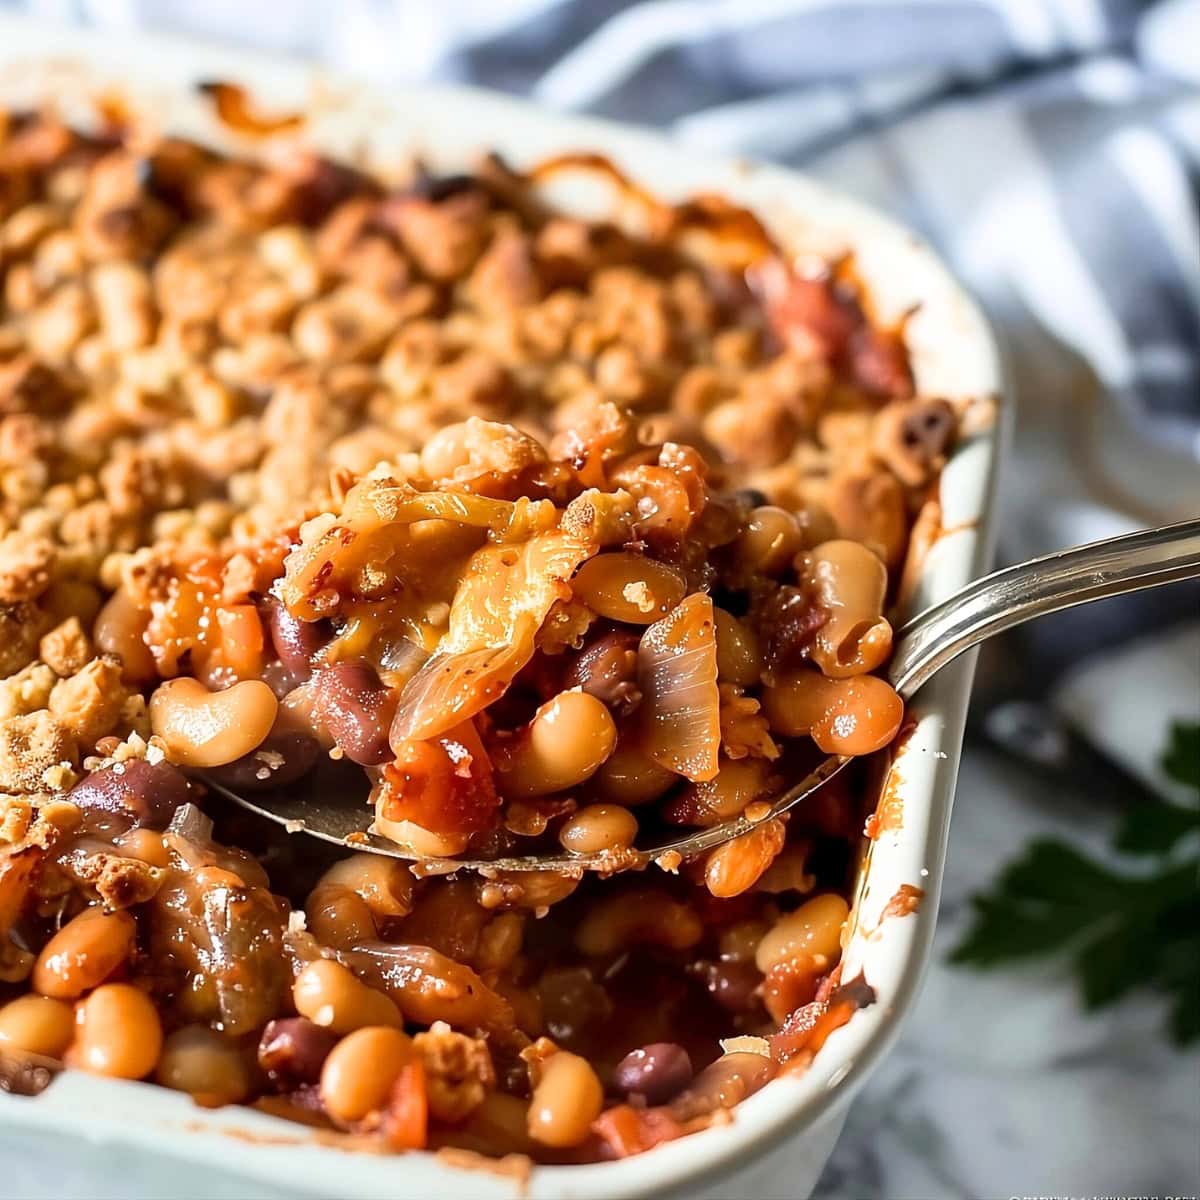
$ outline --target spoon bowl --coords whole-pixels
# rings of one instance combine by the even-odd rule
[[[943,666],[982,641],[1032,619],[1081,604],[1142,589],[1200,577],[1200,519],[1132,533],[1049,554],[984,576],[911,620],[898,631],[886,678],[906,702]],[[421,875],[471,871],[485,875],[539,870],[570,874],[592,870],[606,873],[658,864],[671,869],[749,832],[756,824],[785,814],[812,794],[852,761],[848,756],[831,756],[775,799],[756,823],[739,816],[709,828],[671,833],[619,852],[534,854],[488,858],[425,858],[372,832],[365,775],[360,790],[343,770],[335,780],[321,767],[300,784],[255,798],[203,776],[206,785],[246,810],[288,829],[349,848],[417,862]]]

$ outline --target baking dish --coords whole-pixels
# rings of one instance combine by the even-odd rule
[[[302,67],[163,39],[105,39],[0,21],[0,102],[15,107],[51,101],[69,116],[87,121],[98,97],[148,115],[169,130],[242,151],[256,148],[222,126],[192,84],[217,78],[242,83],[269,108],[305,113],[304,137],[328,154],[361,159],[381,171],[418,155],[435,170],[462,169],[483,149],[495,148],[520,167],[564,150],[600,150],[646,188],[673,200],[700,191],[721,193],[756,210],[788,249],[834,255],[849,251],[883,321],[912,310],[905,332],[920,391],[960,403],[967,435],[944,473],[939,496],[928,509],[906,592],[912,610],[953,591],[981,569],[989,546],[986,516],[1002,420],[998,359],[982,319],[926,248],[884,219],[787,172],[735,163],[705,164],[652,137],[593,122],[550,116],[499,96],[454,89],[369,92]],[[863,974],[878,998],[830,1040],[806,1075],[778,1081],[737,1110],[731,1123],[622,1163],[534,1169],[531,1175],[417,1154],[402,1160],[345,1154],[294,1128],[243,1110],[201,1111],[183,1096],[68,1073],[35,1100],[1,1097],[5,1121],[166,1151],[183,1159],[214,1162],[298,1193],[371,1195],[422,1194],[437,1187],[456,1195],[615,1196],[667,1192],[697,1182],[726,1191],[725,1174],[753,1159],[755,1172],[770,1170],[767,1154],[786,1156],[790,1192],[801,1195],[811,1186],[838,1131],[849,1098],[892,1036],[914,994],[930,939],[970,668],[962,664],[938,680],[915,709],[916,723],[898,751],[884,786],[889,811],[864,863],[846,972]],[[576,183],[554,199],[591,215],[612,200]]]

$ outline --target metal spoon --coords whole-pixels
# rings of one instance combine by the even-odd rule
[[[1041,557],[996,572],[978,580],[911,620],[898,631],[886,678],[907,702],[932,675],[960,654],[992,636],[1034,618],[1081,604],[1154,586],[1200,577],[1200,519],[1108,539]],[[299,832],[347,847],[412,860],[418,857],[369,831],[371,813],[362,791],[332,789],[317,776],[306,784],[272,793],[266,801],[235,792],[215,781],[206,784],[247,810]],[[486,859],[421,859],[423,873],[469,870],[485,873],[540,870],[577,872],[583,869],[609,870],[644,865],[660,858],[692,858],[749,831],[756,825],[740,817],[706,829],[675,834],[614,856],[607,854],[579,855],[564,853]],[[772,802],[769,817],[781,815],[796,806],[848,764],[851,759],[834,755]],[[360,770],[352,779],[365,779]]]

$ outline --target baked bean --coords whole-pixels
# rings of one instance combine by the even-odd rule
[[[874,422],[872,448],[876,456],[908,487],[921,487],[944,465],[946,450],[955,433],[956,422],[953,409],[946,400],[938,398],[920,398],[890,403],[880,410]]]
[[[0,1048],[12,1048],[52,1058],[60,1058],[74,1037],[75,1027],[73,1007],[63,1001],[29,993],[18,997],[0,1008]]]
[[[68,1063],[95,1074],[127,1079],[141,1079],[153,1070],[158,1060],[163,1040],[161,1024],[153,1003],[144,991],[129,984],[114,983],[100,986],[81,1002],[78,1009],[76,1038],[68,1053]]]
[[[664,1104],[689,1084],[693,1076],[693,1068],[687,1051],[677,1043],[663,1042],[650,1044],[632,1051],[619,1062],[614,1070],[613,1081],[615,1087],[628,1095],[640,1095],[651,1105]]]
[[[557,1050],[542,1066],[541,1077],[533,1090],[528,1116],[528,1131],[531,1138],[541,1144],[557,1148],[566,1148],[580,1144],[589,1135],[591,1123],[598,1117],[603,1106],[603,1088],[593,1068],[584,1058],[564,1050]]]
[[[679,782],[680,777],[645,754],[634,736],[622,735],[610,756],[600,767],[593,778],[594,789],[604,800],[627,806],[634,806],[658,799]]]
[[[98,651],[117,656],[121,660],[123,677],[129,683],[144,683],[154,679],[157,675],[155,659],[144,638],[149,621],[149,612],[138,607],[126,591],[117,589],[97,615],[93,631],[94,642]]]
[[[305,901],[306,926],[321,945],[340,950],[377,938],[379,931],[373,916],[365,900],[355,892],[343,887],[318,884]]]
[[[394,692],[383,684],[375,670],[368,664],[359,660],[348,660],[318,669],[314,678],[314,714],[349,759],[363,766],[378,765],[394,759],[388,737],[398,699]]]
[[[768,575],[775,575],[787,569],[804,544],[804,536],[799,522],[793,514],[778,506],[764,505],[753,510],[735,544],[735,553],[738,564],[747,570]]]
[[[717,650],[718,680],[750,688],[758,684],[763,668],[763,659],[757,635],[747,624],[720,608],[714,607],[715,631]]]
[[[129,913],[124,911],[108,913],[98,906],[84,910],[62,927],[46,944],[37,957],[31,978],[34,989],[43,995],[61,999],[75,999],[100,984],[128,959],[134,948],[136,925]]]
[[[192,789],[185,776],[175,767],[164,761],[153,764],[143,759],[131,759],[90,772],[66,795],[69,801],[84,810],[105,812],[130,817],[137,826],[158,830],[165,829],[175,811],[192,799]]]
[[[807,574],[812,583],[815,596],[827,617],[815,633],[810,656],[826,676],[839,678],[866,673],[880,666],[887,658],[892,646],[892,629],[882,612],[887,583],[887,571],[882,561],[866,547],[856,542],[840,539],[821,544],[809,553]]]
[[[783,847],[786,832],[783,822],[777,818],[761,823],[742,835],[712,851],[705,865],[705,884],[712,895],[719,898],[728,898],[739,895],[750,889],[764,873]]]
[[[861,675],[846,679],[831,679],[810,670],[783,676],[763,690],[763,709],[773,730],[787,736],[810,735],[819,748],[829,754],[864,755],[879,750],[890,743],[900,728],[904,713],[903,701],[885,680],[871,675]]]
[[[278,701],[268,685],[259,680],[243,680],[223,691],[210,692],[197,680],[185,677],[170,680],[160,685],[151,696],[149,711],[153,732],[162,738],[172,759],[183,766],[209,768],[233,762],[254,750],[270,733],[278,708]]]
[[[412,910],[413,875],[404,862],[377,854],[357,853],[340,860],[325,870],[316,887],[330,886],[348,889],[362,897],[373,915],[380,918],[391,918],[405,916]]]
[[[153,866],[164,868],[170,866],[170,856],[162,834],[152,829],[136,826],[113,838],[113,844],[124,854]]]
[[[563,679],[563,686],[567,689],[578,688],[595,697],[620,714],[626,715],[635,708],[640,698],[636,682],[638,635],[627,629],[612,629],[602,633],[588,644],[569,665]]]
[[[759,758],[748,757],[740,759],[721,759],[718,773],[713,779],[689,785],[669,802],[664,810],[667,819],[680,824],[710,827],[740,815],[752,802],[766,798],[771,792],[775,782],[770,761]]]
[[[416,1058],[411,1039],[399,1029],[386,1026],[369,1026],[350,1033],[335,1045],[324,1062],[320,1077],[320,1095],[327,1111],[336,1121],[353,1122],[381,1109],[385,1104],[402,1069]]]
[[[208,774],[211,779],[238,792],[264,791],[279,788],[295,782],[309,774],[321,757],[322,748],[315,738],[305,733],[281,731],[277,729],[266,737],[259,746],[235,761],[210,768]]]
[[[758,890],[775,894],[791,892],[806,893],[813,889],[816,879],[809,869],[812,846],[805,842],[798,842],[786,846],[758,883]]]
[[[349,969],[330,959],[319,959],[305,966],[294,980],[293,1001],[298,1012],[318,1026],[344,1034],[369,1026],[384,1026],[399,1027],[403,1024],[400,1012],[393,1001],[383,993],[367,986]]]
[[[303,1017],[272,1019],[264,1028],[257,1050],[257,1059],[259,1066],[273,1085],[281,1091],[289,1091],[300,1085],[317,1083],[326,1058],[338,1040],[337,1035]]]
[[[854,466],[837,472],[830,478],[825,501],[836,524],[839,537],[866,544],[878,552],[889,567],[896,568],[902,561],[909,534],[909,518],[906,498],[903,487],[891,472],[882,467]]]
[[[404,848],[417,857],[426,858],[448,858],[457,856],[465,850],[470,840],[470,833],[444,832],[431,830],[408,819],[396,820],[383,815],[385,800],[381,799],[378,804],[372,831]]]
[[[541,707],[530,722],[496,755],[497,783],[503,795],[520,798],[549,795],[575,786],[592,776],[612,751],[616,741],[616,729],[611,714],[602,702],[586,692],[563,692]]]
[[[575,944],[584,955],[602,957],[620,952],[640,944],[661,946],[673,950],[689,949],[701,940],[704,930],[703,922],[693,908],[663,892],[648,888],[639,888],[619,895],[599,897],[584,914],[575,931]]]
[[[460,1129],[459,1136],[464,1138],[463,1147],[491,1156],[510,1153],[530,1155],[536,1148],[528,1136],[528,1100],[499,1091],[488,1091],[481,1103]]]
[[[573,893],[579,885],[579,878],[553,870],[531,870],[518,872],[494,872],[479,887],[479,903],[485,909],[509,907],[531,910],[547,909]]]
[[[364,853],[353,855],[334,864],[321,876],[306,902],[306,913],[310,930],[323,945],[343,948],[374,939],[378,934],[382,921],[406,915],[412,908],[413,875],[402,862],[385,856]]]
[[[272,645],[278,658],[298,685],[311,677],[313,659],[330,640],[332,632],[327,621],[303,621],[293,616],[281,602],[273,596],[266,599],[267,623]]]
[[[672,1101],[671,1110],[678,1120],[687,1120],[719,1110],[732,1108],[750,1095],[759,1090],[778,1073],[778,1064],[771,1058],[754,1053],[732,1052],[723,1055],[703,1070],[688,1088]]]
[[[249,1066],[243,1053],[234,1042],[206,1026],[189,1025],[175,1031],[165,1038],[155,1074],[156,1081],[171,1089],[189,1093],[206,1105],[218,1105],[236,1103],[246,1098],[251,1089],[251,1078]]]
[[[571,581],[574,597],[602,617],[635,625],[651,624],[675,608],[685,596],[686,586],[683,576],[667,565],[628,551],[602,553],[583,563]]]
[[[634,843],[638,829],[637,820],[627,808],[602,803],[584,807],[567,819],[559,831],[559,841],[564,848],[574,853],[589,854],[626,849]]]
[[[760,992],[762,1005],[776,1025],[782,1025],[788,1020],[789,1016],[815,999],[823,970],[811,959],[806,956],[799,956],[777,963],[763,978]]]
[[[768,928],[768,924],[760,919],[747,919],[735,923],[722,930],[718,938],[718,946],[722,961],[741,962],[752,962],[758,945]]]
[[[819,970],[827,970],[835,964],[841,953],[841,935],[849,913],[845,898],[833,893],[828,893],[811,898],[796,910],[781,917],[759,942],[755,955],[756,966],[765,973],[778,964],[803,956],[812,959]]]

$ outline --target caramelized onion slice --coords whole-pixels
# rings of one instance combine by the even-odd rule
[[[393,749],[409,740],[436,737],[476,714],[499,698],[535,652],[535,637],[556,601],[570,599],[568,580],[579,565],[597,551],[597,543],[557,529],[535,534],[520,545],[487,545],[473,555],[451,605],[448,631],[434,656],[412,678],[403,691],[391,731]]]
[[[393,573],[411,547],[411,525],[426,521],[445,521],[452,525],[476,529],[495,541],[518,543],[551,529],[558,517],[551,501],[520,498],[514,503],[465,493],[421,491],[394,480],[365,478],[353,486],[347,494],[339,518],[318,518],[301,529],[301,543],[286,557],[284,578],[276,585],[276,593],[293,616],[310,621],[327,615],[330,599],[354,595],[365,569],[374,575]]]
[[[712,602],[706,594],[694,593],[683,600],[679,607],[647,629],[639,645],[637,675],[643,698],[640,713],[643,749],[655,762],[693,781],[708,781],[717,774],[720,729],[715,626]]]

